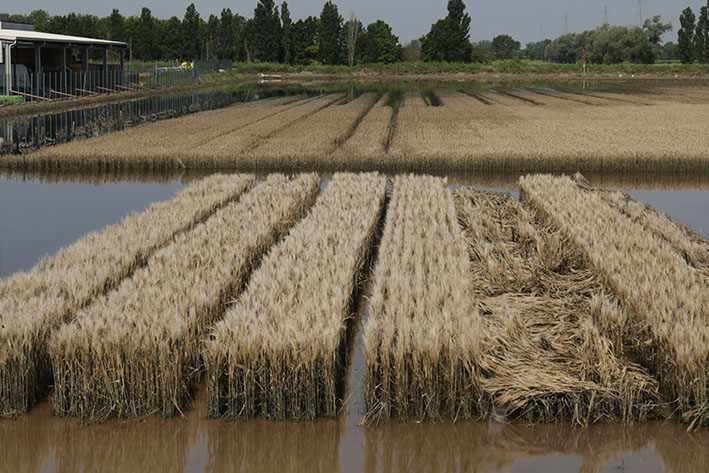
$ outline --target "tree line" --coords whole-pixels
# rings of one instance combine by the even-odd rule
[[[144,6],[139,16],[124,17],[117,8],[108,17],[71,13],[67,15],[50,16],[45,10],[36,10],[27,15],[11,15],[10,21],[34,24],[37,31],[105,39],[130,43],[130,57],[136,60],[150,61],[154,60],[229,59],[233,61],[278,62],[297,65],[322,64],[345,64],[348,59],[348,32],[357,40],[353,62],[393,62],[399,60],[402,47],[388,24],[380,19],[366,26],[355,18],[344,21],[335,4],[327,0],[319,17],[310,16],[293,22],[288,5],[285,1],[279,6],[272,0],[259,0],[252,18],[248,19],[225,8],[219,16],[212,14],[206,20],[199,15],[194,4],[187,6],[183,19],[175,16],[165,20],[154,17],[150,9]]]
[[[219,16],[212,14],[206,19],[202,18],[193,4],[188,5],[183,18],[156,19],[148,7],[142,8],[140,15],[125,17],[117,8],[107,17],[77,14],[51,16],[44,10],[36,10],[27,15],[11,15],[11,21],[32,23],[38,31],[115,40],[130,43],[129,55],[132,59],[148,61],[157,60],[226,59],[242,62],[278,62],[292,65],[390,63],[398,61],[487,62],[496,59],[528,59],[562,63],[588,62],[609,64],[623,62],[652,63],[659,59],[681,58],[686,61],[706,58],[709,45],[707,7],[703,7],[697,25],[689,7],[683,14],[678,44],[670,43],[662,44],[662,35],[671,29],[671,25],[662,23],[659,16],[646,20],[642,27],[631,27],[604,25],[594,30],[566,34],[555,39],[528,43],[524,49],[510,35],[500,34],[489,41],[470,42],[471,19],[462,0],[447,0],[447,15],[433,24],[427,34],[402,46],[386,22],[378,20],[366,26],[353,15],[346,20],[340,15],[337,5],[328,0],[319,15],[293,21],[286,1],[278,5],[272,0],[258,0],[252,18],[246,18],[225,7]]]

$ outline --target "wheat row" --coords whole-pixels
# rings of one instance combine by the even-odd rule
[[[464,240],[459,228],[453,201],[444,179],[424,176],[401,176],[396,178],[373,277],[373,286],[368,318],[364,328],[365,391],[367,420],[373,422],[455,419],[482,419],[488,414],[488,401],[482,389],[479,369],[481,348],[481,320],[474,303],[470,282],[471,276]]]
[[[345,95],[333,94],[307,99],[301,97],[261,101],[144,126],[99,138],[64,144],[22,156],[5,156],[0,163],[1,168],[43,171],[55,169],[227,169],[300,170],[304,167],[356,171],[381,171],[458,170],[534,172],[542,171],[707,172],[709,139],[703,128],[707,118],[706,106],[701,100],[684,102],[668,91],[653,96],[592,91],[566,92],[542,89],[477,91],[461,87],[461,92],[446,87],[433,90],[442,106],[431,106],[416,89],[407,91],[402,104],[393,109],[381,101],[372,107],[377,95],[368,92],[346,104],[338,104]]]
[[[216,175],[194,184],[182,191],[173,200],[153,204],[144,213],[134,214],[99,232],[93,232],[51,257],[45,258],[29,271],[16,274],[0,283],[0,417],[13,416],[27,411],[47,387],[52,378],[47,353],[47,341],[51,332],[98,296],[113,287],[144,263],[153,252],[166,244],[176,235],[203,220],[224,204],[236,198],[252,184],[253,176],[228,176]]]
[[[631,351],[657,379],[664,397],[675,405],[684,420],[694,427],[705,425],[709,419],[709,378],[707,368],[709,357],[709,331],[707,324],[709,301],[709,277],[691,265],[671,243],[656,232],[628,217],[616,207],[608,204],[599,193],[585,188],[566,177],[532,176],[521,178],[520,186],[523,199],[556,224],[583,253],[588,262],[603,275],[606,284],[617,295],[628,315],[619,319],[614,313],[604,313],[600,324],[616,338],[623,341],[623,349]]]
[[[623,192],[617,191],[598,190],[602,198],[611,205],[617,208],[632,220],[644,226],[653,232],[659,237],[669,242],[686,259],[689,264],[702,271],[709,277],[709,241],[703,239],[676,222],[649,206],[643,205]]]
[[[70,324],[64,325],[53,334],[49,344],[55,387],[53,399],[55,413],[100,420],[111,417],[133,417],[158,413],[166,417],[179,413],[189,398],[200,371],[200,341],[207,328],[221,317],[227,304],[241,289],[252,268],[260,258],[291,225],[303,215],[317,195],[319,181],[316,175],[302,175],[291,180],[283,175],[271,175],[267,180],[189,231],[176,236],[173,242],[150,257],[146,265],[112,291],[77,313]]]
[[[335,417],[342,402],[342,385],[347,363],[347,346],[353,335],[352,320],[354,299],[373,240],[385,199],[386,179],[376,174],[336,174],[307,216],[293,228],[289,235],[265,257],[260,268],[251,277],[248,288],[213,331],[204,349],[204,360],[207,371],[210,417],[237,419],[263,418],[277,420],[311,420],[317,417]]]
[[[614,354],[612,341],[600,333],[594,322],[594,315],[602,311],[621,310],[613,297],[608,294],[600,277],[586,267],[582,258],[557,229],[541,221],[508,194],[499,194],[466,189],[454,192],[458,214],[468,245],[473,275],[472,285],[482,318],[483,336],[481,364],[482,386],[494,403],[493,412],[504,413],[505,418],[529,423],[559,421],[568,421],[576,425],[587,425],[602,422],[641,422],[656,415],[660,397],[655,382],[641,367],[625,361]]]

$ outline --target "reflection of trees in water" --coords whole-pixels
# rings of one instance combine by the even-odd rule
[[[586,473],[602,471],[609,461],[624,453],[641,451],[653,446],[669,473],[704,473],[709,462],[709,432],[687,434],[682,426],[669,422],[627,427],[611,425],[600,425],[589,428],[575,429],[566,424],[527,427],[518,425],[472,424],[442,425],[391,425],[366,428],[365,472],[419,472],[467,473],[495,471],[512,467],[520,461],[555,455],[569,455],[581,457],[583,465],[580,471]],[[551,472],[554,468],[555,458],[550,458],[548,464]]]

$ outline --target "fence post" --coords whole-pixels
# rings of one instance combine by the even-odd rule
[[[108,64],[107,49],[105,46],[102,51],[103,65],[103,86],[106,87],[108,86]]]
[[[34,77],[33,83],[34,81],[33,88],[34,88],[33,95],[40,95],[39,91],[41,82],[41,48],[38,44],[34,48],[35,53],[34,60]]]

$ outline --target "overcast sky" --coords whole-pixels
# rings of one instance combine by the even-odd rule
[[[595,28],[604,21],[604,6],[608,6],[608,19],[611,24],[628,25],[637,24],[637,0],[466,0],[467,10],[472,18],[471,37],[473,41],[489,39],[498,34],[509,34],[523,43],[538,40],[542,37],[554,38],[564,33],[566,29],[565,14],[568,19],[568,30],[572,32]],[[365,25],[377,19],[382,19],[390,24],[403,43],[427,33],[432,23],[446,14],[447,0],[335,0],[343,17],[348,18],[353,11]],[[39,0],[25,0],[19,3],[7,3],[1,9],[22,7],[9,13],[28,13],[35,9],[45,9],[51,14],[65,14],[73,11],[101,16],[107,16],[113,8],[118,8],[126,16],[139,15],[142,6],[148,6],[155,17],[166,18],[175,15],[181,18],[189,1],[160,1],[120,0],[113,2],[97,2],[93,0],[64,0],[60,2],[51,2]],[[707,4],[700,0],[642,0],[642,11],[644,19],[660,13],[664,22],[673,22],[674,31],[665,36],[665,40],[675,41],[679,15],[684,8],[691,6],[697,15],[701,5]],[[250,18],[258,0],[196,0],[195,4],[200,15],[206,19],[213,13],[219,15],[223,7]],[[289,7],[293,19],[319,15],[325,0],[290,0]]]

